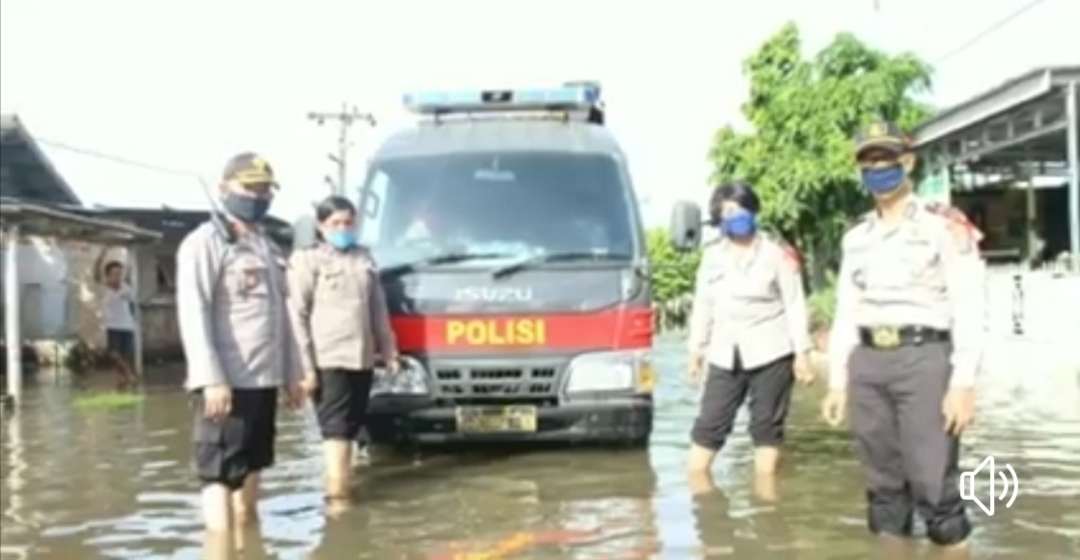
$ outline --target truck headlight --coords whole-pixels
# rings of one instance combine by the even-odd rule
[[[384,367],[376,367],[374,373],[374,379],[371,391],[371,396],[382,395],[426,395],[430,393],[426,369],[420,361],[408,356],[401,356],[400,361],[401,367],[397,374],[389,374]]]
[[[566,389],[567,394],[618,391],[631,391],[641,394],[651,394],[655,385],[655,372],[649,360],[647,351],[617,351],[584,354],[573,359],[569,365]]]

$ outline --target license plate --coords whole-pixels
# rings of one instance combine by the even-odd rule
[[[456,408],[457,431],[463,433],[535,432],[537,428],[537,411],[535,406],[520,405],[494,406],[460,407]]]

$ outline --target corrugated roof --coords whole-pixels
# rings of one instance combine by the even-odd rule
[[[95,242],[130,243],[155,241],[161,238],[161,233],[123,222],[85,215],[77,211],[67,210],[30,201],[0,197],[0,212],[5,226],[19,225],[21,234],[49,236]]]
[[[6,197],[45,203],[81,205],[81,201],[65,180],[59,173],[20,120],[17,115],[0,115],[0,189]]]
[[[1007,111],[1030,101],[1041,98],[1070,82],[1080,81],[1080,66],[1039,67],[1005,81],[1001,84],[960,103],[941,111],[917,127],[914,134],[916,146],[921,146],[998,116]]]

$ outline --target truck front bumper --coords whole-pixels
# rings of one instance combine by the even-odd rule
[[[379,443],[399,444],[403,443],[436,444],[475,442],[495,442],[642,443],[647,440],[652,428],[653,405],[650,397],[635,396],[606,399],[572,401],[549,406],[537,407],[536,432],[507,432],[465,433],[458,430],[455,406],[436,405],[427,398],[374,397],[371,401],[368,412],[367,429],[372,439]]]

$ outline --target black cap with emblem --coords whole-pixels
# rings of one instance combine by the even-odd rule
[[[856,158],[869,149],[883,149],[898,153],[907,152],[911,146],[910,139],[894,123],[885,121],[875,121],[861,129],[854,137]]]
[[[252,152],[244,152],[233,157],[227,163],[223,175],[223,180],[228,181],[233,180],[245,185],[265,184],[276,189],[280,188],[274,177],[272,167],[260,156]]]

